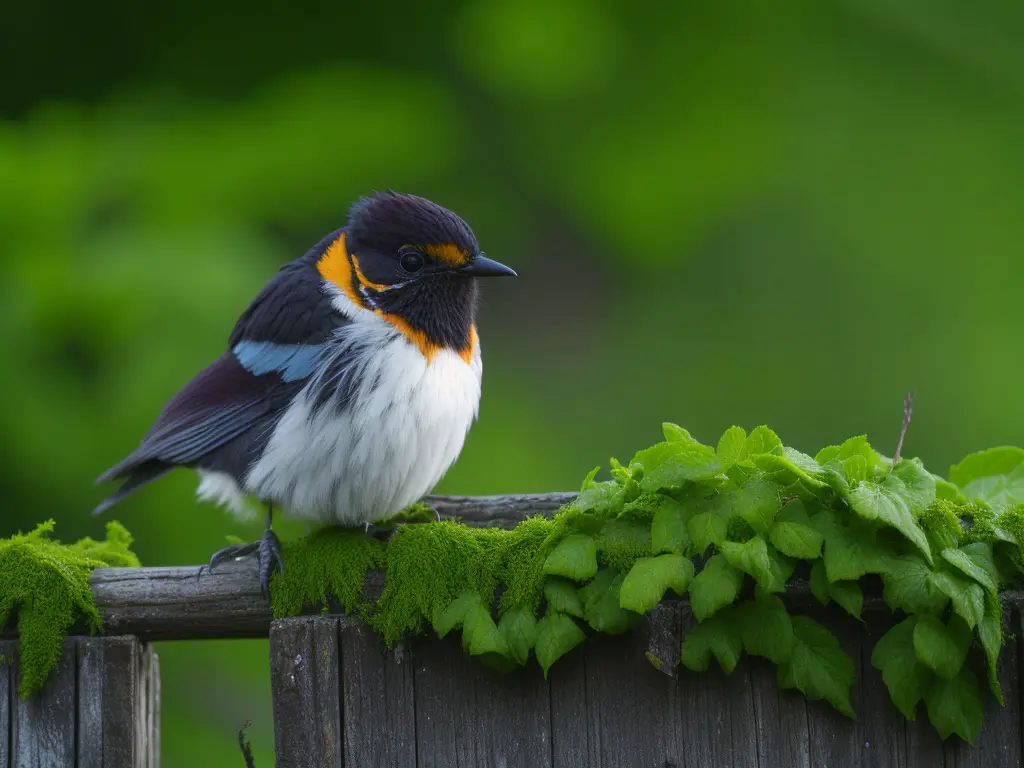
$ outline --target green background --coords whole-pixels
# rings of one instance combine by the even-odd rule
[[[1024,7],[1009,0],[679,3],[542,0],[376,4],[180,3],[163,7],[121,1],[100,4],[12,3],[0,28],[0,329],[2,537],[52,516],[62,537],[101,536],[104,524],[87,513],[110,489],[92,487],[93,478],[132,449],[167,397],[224,348],[231,325],[273,271],[343,222],[349,202],[372,189],[392,188],[428,196],[466,217],[489,255],[518,269],[519,279],[486,283],[480,323],[486,372],[480,420],[440,490],[457,493],[573,490],[590,468],[658,440],[662,420],[678,422],[709,443],[730,425],[768,424],[805,453],[860,432],[891,454],[907,389],[917,390],[917,408],[906,449],[939,473],[970,450],[1022,441],[1024,172]],[[273,764],[266,642],[163,644],[165,765],[222,766],[240,761],[233,733],[250,718],[258,765]],[[232,533],[252,539],[258,532],[193,499],[195,479],[181,471],[115,509],[147,565],[200,563]]]

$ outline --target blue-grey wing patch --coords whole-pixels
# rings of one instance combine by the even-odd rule
[[[278,373],[284,382],[292,382],[307,378],[314,372],[326,345],[322,344],[283,344],[266,341],[243,340],[236,344],[232,351],[242,366],[252,374],[259,376],[271,373]]]

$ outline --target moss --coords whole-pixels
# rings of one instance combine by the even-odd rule
[[[52,520],[40,525],[27,535],[19,534],[0,542],[0,626],[4,626],[12,619],[16,619],[20,643],[21,673],[20,694],[24,697],[39,689],[61,656],[65,636],[76,620],[83,619],[91,633],[101,632],[102,624],[89,587],[89,577],[93,568],[105,566],[137,567],[140,563],[130,549],[132,537],[119,523],[107,523],[107,539],[101,542],[86,538],[68,546],[50,537],[55,527]]]

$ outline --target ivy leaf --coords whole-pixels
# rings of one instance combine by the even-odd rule
[[[536,633],[535,654],[543,670],[546,679],[548,671],[556,660],[577,646],[585,639],[585,635],[578,625],[567,615],[556,613],[549,613],[537,622]]]
[[[754,456],[760,454],[774,454],[782,451],[782,442],[776,433],[766,426],[761,425],[754,429],[746,439],[746,453],[750,456]]]
[[[824,562],[820,560],[816,560],[811,567],[810,580],[810,584],[811,592],[822,605],[827,605],[830,601],[829,582],[826,573]]]
[[[898,530],[921,550],[928,562],[932,562],[930,549],[925,535],[913,516],[909,502],[913,501],[916,508],[916,495],[909,490],[898,476],[889,474],[881,484],[870,482],[863,482],[849,491],[848,499],[853,510],[861,517],[867,520],[882,520]]]
[[[936,495],[937,499],[951,501],[958,504],[967,504],[968,500],[956,485],[934,474],[932,475],[936,485]]]
[[[762,454],[754,457],[754,462],[757,467],[767,472],[786,472],[812,489],[819,489],[827,487],[825,480],[826,474],[824,468],[807,455],[788,447],[783,447],[781,455],[771,454]]]
[[[579,582],[594,577],[597,572],[597,556],[596,543],[592,537],[582,534],[571,534],[559,543],[548,556],[544,565],[544,574],[563,576]]]
[[[878,642],[872,652],[871,665],[882,672],[882,676],[893,702],[907,719],[914,721],[916,717],[916,706],[923,697],[933,676],[932,672],[918,660],[914,644],[914,630],[919,617],[912,616],[891,628]]]
[[[849,484],[854,485],[870,478],[868,461],[862,455],[854,455],[842,460],[841,465],[843,470],[843,474]]]
[[[892,557],[889,551],[877,544],[875,531],[864,525],[842,526],[835,521],[831,513],[821,513],[812,519],[815,526],[825,536],[824,556],[823,558],[829,581],[856,580],[868,573],[883,573],[889,569]]]
[[[854,663],[840,648],[838,642],[828,629],[806,616],[796,616],[791,619],[794,637],[790,660],[778,666],[778,683],[781,688],[798,688],[811,700],[826,700],[842,713],[851,718],[855,717],[850,700],[850,691],[854,678]]]
[[[863,604],[863,595],[859,584],[855,581],[843,581],[834,582],[829,584],[829,596],[848,613],[859,620]]]
[[[686,523],[684,505],[670,498],[665,497],[656,511],[651,527],[651,544],[653,553],[669,552],[677,554],[684,554],[689,550],[691,542]]]
[[[911,511],[917,516],[936,500],[936,483],[931,474],[925,470],[920,459],[902,459],[892,470],[890,476],[899,478],[906,490],[906,497]]]
[[[755,592],[758,597],[766,596],[773,593],[780,593],[785,591],[786,584],[792,575],[796,567],[796,561],[782,554],[771,545],[767,545],[770,572],[767,579],[757,582]]]
[[[997,595],[990,593],[986,595],[984,615],[978,627],[978,635],[988,661],[988,673],[990,689],[1000,704],[1004,704],[1003,696],[997,676],[999,655],[1003,639],[1002,626],[1002,605]]]
[[[544,588],[544,594],[549,611],[569,614],[579,618],[583,618],[583,604],[578,594],[576,585],[572,582],[561,578],[548,576],[545,581]]]
[[[522,665],[528,660],[530,652],[537,640],[537,620],[532,609],[525,604],[518,604],[505,611],[498,623],[498,628],[503,636],[510,656],[517,664]]]
[[[433,628],[440,638],[444,638],[451,631],[462,626],[467,612],[480,602],[480,597],[474,592],[464,592],[433,618],[432,623]]]
[[[681,649],[681,661],[689,669],[696,672],[703,672],[709,668],[711,655],[715,657],[724,672],[731,674],[738,662],[742,649],[741,635],[732,617],[728,611],[694,625],[686,632]]]
[[[778,485],[759,476],[754,476],[737,489],[720,495],[718,502],[721,517],[728,521],[737,516],[746,521],[757,533],[767,534],[771,528],[780,506],[780,495]]]
[[[508,658],[510,654],[504,635],[498,628],[492,618],[490,610],[479,599],[468,608],[463,618],[463,647],[472,655],[496,654]]]
[[[939,617],[933,614],[925,614],[919,616],[914,629],[913,640],[917,658],[941,677],[950,680],[957,676],[964,663],[973,638],[973,633],[962,618],[955,614],[950,617],[948,625],[944,625]]]
[[[735,425],[726,431],[719,441],[716,452],[722,472],[726,471],[733,466],[740,463],[748,457],[747,444],[747,437],[744,429]]]
[[[723,555],[718,554],[711,557],[690,584],[689,590],[692,613],[698,621],[703,622],[722,608],[734,602],[739,593],[744,576],[743,572],[731,566]]]
[[[745,542],[735,542],[725,541],[720,544],[720,551],[730,565],[752,576],[759,583],[772,581],[772,571],[766,543],[761,536],[757,536]]]
[[[788,556],[803,559],[814,559],[819,557],[825,537],[813,526],[801,500],[797,499],[787,504],[779,513],[771,530],[770,538],[773,545],[780,551]]]
[[[950,469],[950,481],[961,488],[964,496],[971,500],[978,500],[995,509],[1024,504],[1024,450],[1013,447],[1000,447],[972,454]]]
[[[973,581],[955,572],[945,571],[939,571],[930,573],[929,578],[934,587],[948,597],[952,602],[954,611],[962,617],[971,629],[980,624],[983,618],[985,609],[985,593],[981,586]]]
[[[666,441],[670,442],[691,443],[697,442],[685,428],[670,422],[664,422],[662,425],[663,434]]]
[[[595,483],[594,479],[600,468],[593,469],[584,481],[580,493],[574,502],[574,506],[585,512],[593,512],[605,514],[616,514],[621,511],[627,499],[625,490],[613,480]]]
[[[907,613],[937,613],[943,610],[948,601],[947,596],[935,586],[931,578],[932,570],[919,555],[904,555],[892,560],[889,570],[882,574],[884,587],[883,596],[887,605],[893,609],[901,609]]]
[[[611,569],[602,569],[591,582],[578,591],[582,601],[584,618],[594,630],[611,634],[618,634],[631,628],[639,617],[634,613],[624,610],[620,605],[620,591],[624,576]]]
[[[694,441],[689,443],[681,442],[663,442],[641,451],[634,456],[633,463],[642,465],[645,474],[640,484],[641,489],[647,492],[656,492],[667,489],[678,489],[688,482],[699,482],[708,480],[719,474],[721,470],[713,449]]]
[[[726,539],[728,527],[728,520],[720,514],[715,507],[709,507],[706,511],[702,511],[690,517],[687,523],[687,529],[695,550],[699,554],[704,553],[712,544],[719,545]]]
[[[976,542],[957,549],[947,549],[942,551],[942,557],[958,569],[975,580],[988,590],[994,592],[998,591],[999,575],[993,556],[991,545],[984,542]]]
[[[792,652],[794,636],[791,618],[781,600],[775,596],[765,596],[752,601],[745,601],[737,606],[735,616],[739,625],[744,647],[749,654],[765,657],[778,665],[789,660]]]
[[[980,732],[983,716],[983,710],[978,680],[971,671],[966,668],[950,680],[935,677],[924,696],[926,706],[930,720],[943,740],[953,734],[957,734],[969,744],[973,744]]]
[[[678,554],[664,554],[654,557],[647,557],[638,559],[623,580],[620,590],[620,607],[642,614],[648,611],[660,602],[666,590],[670,588],[678,595],[682,596],[694,575],[694,566],[691,561]]]

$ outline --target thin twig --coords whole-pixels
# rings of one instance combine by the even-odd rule
[[[252,726],[251,721],[246,721],[242,728],[238,731],[238,742],[245,761],[246,768],[255,768],[254,758],[252,752],[252,747],[246,737],[246,730]]]
[[[894,466],[900,461],[902,448],[907,431],[912,418],[914,399],[914,392],[910,391],[907,395],[904,401],[903,416],[902,424],[900,433],[893,459]]]

